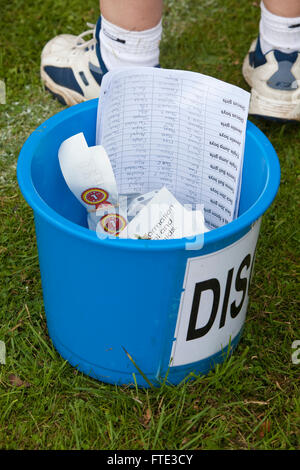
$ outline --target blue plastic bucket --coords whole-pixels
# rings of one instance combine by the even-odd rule
[[[261,217],[271,204],[277,192],[280,178],[280,166],[274,149],[263,133],[249,121],[247,128],[239,217],[231,223],[205,234],[203,247],[199,249],[187,249],[187,239],[153,241],[149,240],[98,239],[96,233],[87,229],[85,210],[70,192],[63,179],[58,162],[58,149],[64,139],[83,131],[89,145],[95,145],[95,131],[97,99],[64,110],[40,125],[26,141],[20,153],[17,170],[18,181],[23,194],[34,213],[45,309],[49,333],[54,345],[61,355],[81,371],[102,381],[117,384],[133,384],[135,380],[139,386],[148,386],[143,374],[154,384],[159,384],[166,376],[169,383],[177,384],[191,372],[206,373],[217,363],[223,361],[227,352],[237,345],[245,319],[249,287]]]

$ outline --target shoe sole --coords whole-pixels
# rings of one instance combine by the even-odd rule
[[[42,81],[43,81],[46,89],[60,102],[65,105],[71,106],[88,100],[85,97],[74,91],[70,89],[61,86],[55,83],[46,73],[41,66],[40,72]]]
[[[61,95],[59,95],[55,93],[51,90],[44,84],[45,90],[49,92],[52,96],[53,98],[58,100],[61,104],[66,106],[67,104]]]
[[[244,78],[251,88],[251,96],[249,110],[249,114],[272,120],[283,121],[300,121],[300,104],[299,100],[296,102],[280,100],[275,95],[273,99],[267,98],[256,91],[252,80],[253,70],[249,63],[249,55],[247,55],[244,61],[242,71]]]

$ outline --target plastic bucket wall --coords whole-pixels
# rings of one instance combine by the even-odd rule
[[[156,241],[140,240],[98,239],[95,233],[86,229],[86,212],[67,188],[60,171],[57,154],[63,140],[79,132],[84,132],[89,145],[94,145],[97,99],[63,110],[45,122],[31,134],[21,150],[17,171],[21,191],[34,212],[43,294],[49,334],[55,346],[62,356],[80,370],[102,381],[119,384],[134,383],[133,373],[139,386],[148,385],[127,355],[125,349],[150,381],[157,384],[168,374],[168,381],[177,384],[192,371],[196,373],[206,373],[218,362],[223,361],[229,344],[231,349],[237,344],[244,322],[247,308],[248,292],[261,215],[267,210],[278,190],[280,170],[276,154],[267,137],[248,121],[239,218],[231,223],[205,234],[202,249],[186,249],[186,239]]]

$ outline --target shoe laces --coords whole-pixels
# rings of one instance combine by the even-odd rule
[[[92,46],[95,46],[96,42],[95,31],[95,24],[90,23],[86,23],[89,28],[91,28],[78,35],[77,38],[77,42],[75,47],[74,45],[74,48],[83,49],[88,49]],[[93,37],[87,40],[83,40],[85,36],[91,35],[92,33]]]

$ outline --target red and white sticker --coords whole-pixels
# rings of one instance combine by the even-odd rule
[[[108,199],[108,192],[103,189],[99,188],[89,188],[82,192],[81,197],[81,198],[86,204],[93,205],[97,205],[97,206],[102,203]]]
[[[126,219],[122,216],[123,215],[110,213],[105,215],[101,218],[99,223],[105,232],[112,235],[116,235],[122,231],[125,228],[126,224]]]

